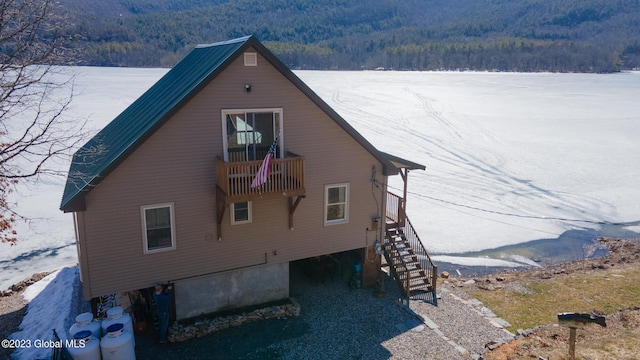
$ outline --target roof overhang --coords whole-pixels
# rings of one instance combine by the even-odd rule
[[[389,160],[395,167],[399,169],[418,170],[425,170],[426,168],[425,166],[405,159],[389,154],[390,153],[381,152],[381,154]]]

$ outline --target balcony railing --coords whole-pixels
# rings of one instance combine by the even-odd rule
[[[265,184],[256,188],[250,188],[255,176],[263,161],[261,160],[237,162],[225,162],[219,156],[216,161],[217,179],[217,188],[224,194],[225,204],[249,201],[257,199],[269,199],[281,197],[291,197],[305,195],[304,170],[304,158],[299,156],[291,156],[285,158],[273,159],[271,162],[269,175]]]

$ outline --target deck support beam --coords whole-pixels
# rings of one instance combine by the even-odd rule
[[[226,208],[226,196],[220,188],[216,186],[216,211],[217,229],[217,233],[218,241],[222,241],[222,221]]]
[[[306,198],[306,195],[297,196],[294,202],[293,197],[288,197],[289,207],[289,229],[292,230],[294,229],[293,224],[293,215],[299,204],[302,199],[302,198]]]

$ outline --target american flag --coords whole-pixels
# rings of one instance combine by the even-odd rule
[[[251,188],[254,189],[261,186],[266,183],[269,175],[271,161],[274,156],[276,151],[279,134],[278,134],[269,149],[260,167],[257,172],[255,177],[251,185]]]

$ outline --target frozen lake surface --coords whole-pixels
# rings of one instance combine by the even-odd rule
[[[543,262],[545,255],[516,250],[519,245],[542,239],[555,239],[570,246],[569,252],[588,255],[590,242],[598,236],[640,237],[640,112],[640,71],[605,75],[594,74],[411,72],[368,72],[296,71],[297,75],[362,134],[379,149],[427,166],[425,171],[411,171],[409,177],[408,215],[426,246],[436,260],[466,265],[513,266]],[[65,179],[46,178],[38,186],[24,187],[16,194],[20,212],[35,221],[18,225],[19,241],[17,246],[0,245],[0,291],[35,272],[54,270],[77,262],[72,216],[58,211]],[[97,132],[163,75],[168,69],[102,68],[65,68],[76,75],[72,117],[88,120],[91,127]],[[392,191],[401,194],[402,182],[398,176],[389,180]],[[69,164],[59,164],[65,171]]]

